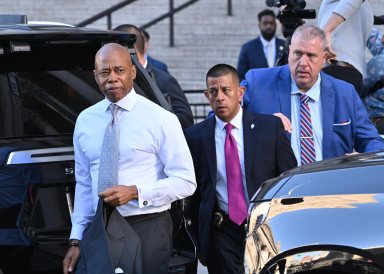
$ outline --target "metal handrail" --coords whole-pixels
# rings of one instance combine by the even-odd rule
[[[138,0],[127,0],[122,2],[121,2],[91,17],[77,24],[78,27],[83,27],[92,23],[106,16],[107,16],[107,29],[112,29],[112,13]]]
[[[197,123],[207,118],[208,114],[212,111],[211,107],[208,102],[209,101],[203,101],[205,102],[193,103],[189,103],[190,106],[193,114],[194,122]],[[186,95],[191,94],[203,94],[204,92],[204,90],[183,90],[183,91]]]
[[[232,10],[232,0],[228,0],[227,3],[227,14],[228,16],[232,16],[233,15]]]
[[[145,29],[169,17],[170,21],[169,28],[169,41],[170,47],[174,47],[174,14],[184,9],[200,0],[192,0],[185,3],[174,9],[174,0],[169,0],[169,12],[164,14],[141,26],[142,29]],[[92,23],[104,17],[107,17],[107,29],[112,29],[112,13],[138,0],[125,0],[87,19],[77,24],[78,27],[83,27]],[[227,0],[227,15],[232,17],[232,0]]]
[[[170,36],[169,34],[170,42],[170,47],[174,47],[174,14],[178,12],[199,1],[200,0],[192,0],[185,3],[176,8],[174,8],[173,4],[173,0],[169,0],[170,11],[160,16],[145,24],[140,27],[143,29],[145,29],[155,24],[168,17],[170,18],[170,26],[169,24],[170,30]]]

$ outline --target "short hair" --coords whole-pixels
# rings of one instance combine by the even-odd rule
[[[206,84],[209,77],[220,77],[224,75],[231,74],[235,83],[237,84],[241,83],[240,82],[237,70],[232,66],[227,64],[217,64],[215,65],[209,69],[206,75]]]
[[[149,41],[150,40],[150,36],[149,33],[144,29],[142,28],[140,29],[142,33],[145,40],[145,41]]]
[[[135,34],[136,36],[136,41],[134,44],[134,46],[137,52],[142,55],[144,54],[144,39],[143,35],[141,31],[137,26],[130,24],[122,24],[124,25],[120,25],[113,30],[125,32],[131,34]]]
[[[276,18],[276,16],[273,10],[268,9],[264,9],[264,10],[258,13],[258,21],[260,22],[262,18],[262,17],[267,16],[273,16],[271,17]]]
[[[326,46],[326,37],[324,31],[317,27],[313,25],[308,25],[304,24],[304,25],[298,27],[294,32],[292,36],[291,41],[298,37],[306,41],[312,40],[318,38],[320,39],[322,48],[324,50]]]

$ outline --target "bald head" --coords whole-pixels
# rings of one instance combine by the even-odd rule
[[[102,93],[112,102],[117,102],[130,92],[133,86],[133,80],[136,76],[136,68],[132,63],[130,54],[127,48],[115,43],[110,43],[105,45],[96,53],[95,60],[95,69],[94,71],[95,79]]]
[[[130,53],[127,48],[119,44],[115,43],[108,43],[101,47],[98,51],[95,56],[95,68],[97,67],[98,63],[98,61],[108,56],[117,54],[121,55],[130,66],[132,66],[132,63]]]

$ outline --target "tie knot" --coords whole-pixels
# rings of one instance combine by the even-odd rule
[[[234,126],[230,123],[227,123],[225,126],[226,132],[229,133],[230,133]]]
[[[115,121],[118,107],[119,106],[113,103],[108,107],[110,107],[111,115],[111,119],[110,124],[113,124]]]
[[[112,103],[111,103],[109,107],[110,107],[111,113],[114,113],[118,107],[116,104]]]
[[[300,102],[306,104],[309,102],[310,98],[311,97],[306,96],[308,95],[302,94],[300,96]]]

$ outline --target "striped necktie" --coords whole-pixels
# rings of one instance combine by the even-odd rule
[[[102,192],[109,187],[113,186],[118,184],[118,161],[119,139],[119,135],[117,119],[117,114],[118,106],[115,104],[110,104],[109,108],[111,112],[111,119],[109,123],[106,128],[102,145],[101,150],[99,169],[98,182],[98,193]]]
[[[300,97],[300,148],[301,164],[303,165],[311,163],[316,161],[316,156],[315,151],[313,131],[309,106],[308,102],[310,98],[306,94],[301,94]]]

